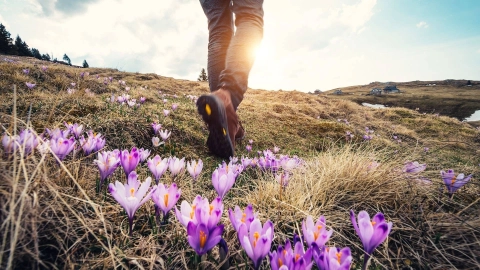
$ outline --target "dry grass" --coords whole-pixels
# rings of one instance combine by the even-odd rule
[[[471,81],[472,86],[467,86],[467,80],[444,80],[442,81],[427,81],[397,82],[380,83],[382,82],[373,82],[367,85],[363,85],[340,88],[344,94],[342,95],[334,95],[332,90],[321,94],[334,99],[348,100],[353,101],[359,104],[366,102],[372,104],[382,104],[391,107],[404,107],[414,110],[418,108],[420,112],[432,113],[437,113],[460,119],[464,119],[472,115],[475,111],[480,110],[480,103],[477,101],[480,94],[480,81]],[[382,89],[387,85],[392,85],[396,85],[401,90],[400,94],[366,95],[374,88],[378,88]],[[429,85],[435,84],[435,86],[426,86]]]
[[[270,218],[275,224],[275,246],[300,231],[302,220],[308,215],[324,215],[335,232],[329,244],[352,247],[356,266],[360,266],[362,249],[349,219],[349,210],[367,210],[371,215],[381,210],[394,225],[390,238],[374,254],[372,265],[387,269],[478,269],[480,265],[479,174],[480,132],[452,118],[421,114],[411,110],[398,108],[382,110],[367,109],[351,102],[296,92],[275,92],[250,89],[239,109],[239,114],[247,131],[247,139],[254,139],[254,152],[278,145],[283,154],[298,154],[306,162],[293,175],[287,188],[282,191],[272,175],[249,169],[241,175],[225,199],[225,209],[252,204],[263,222]],[[0,153],[0,222],[1,226],[0,267],[8,269],[63,268],[81,268],[190,269],[194,268],[215,269],[219,261],[217,247],[199,266],[194,263],[194,252],[188,245],[184,228],[171,216],[167,225],[157,227],[153,220],[153,204],[149,202],[136,213],[133,237],[128,237],[127,220],[122,208],[107,194],[95,194],[95,181],[99,174],[93,162],[94,155],[69,157],[59,165],[50,154],[43,156],[38,153],[23,157],[18,153],[11,158]],[[0,63],[0,109],[0,123],[4,131],[13,134],[28,126],[41,133],[47,128],[62,126],[64,121],[78,122],[106,136],[108,149],[138,147],[150,148],[153,155],[184,157],[188,160],[201,158],[206,165],[199,182],[192,183],[189,176],[183,175],[174,179],[182,190],[182,200],[192,201],[197,194],[213,199],[216,195],[210,180],[211,171],[222,161],[209,155],[205,145],[207,133],[194,105],[184,94],[199,95],[208,91],[205,83],[177,80],[156,75],[127,73],[109,69],[88,69],[90,77],[79,79],[80,69],[50,64],[45,74],[39,68],[45,63],[30,59],[19,58],[17,63]],[[459,190],[452,200],[438,190],[443,186],[438,171],[449,168],[476,175],[471,183]],[[229,244],[231,269],[244,268],[247,262],[226,214],[221,218],[225,228],[224,237]],[[116,81],[122,79],[131,87],[130,94],[135,98],[146,96],[148,101],[137,110],[110,104],[105,101],[113,93],[117,95],[124,92]],[[173,133],[165,150],[151,148],[151,124],[157,120]],[[431,179],[433,184],[426,185],[400,172],[406,160],[416,160],[429,165],[422,175]],[[361,141],[366,126],[375,131],[375,138],[367,143]],[[179,109],[166,118],[162,114],[163,108],[169,108],[172,102],[179,103]],[[149,176],[147,166],[143,165],[137,170],[142,180]],[[65,93],[71,82],[76,82],[78,91],[72,95]],[[354,142],[345,142],[345,131],[354,132]],[[237,146],[237,155],[248,155],[243,143]],[[24,86],[27,81],[38,83],[35,89],[30,91]],[[114,83],[104,86],[102,78],[114,77]],[[372,161],[380,162],[379,168],[367,170]],[[158,91],[167,94],[168,103],[164,105]],[[95,93],[94,98],[84,94],[85,87]],[[114,179],[123,179],[123,173],[117,170]],[[32,70],[28,76],[22,74],[22,67]],[[403,141],[398,143],[390,139],[396,134]],[[12,91],[13,83],[19,87],[16,96]],[[165,177],[160,181],[171,184],[172,179]],[[424,146],[431,148],[429,152],[423,153]],[[348,119],[348,125],[336,119]],[[265,259],[263,268],[269,268]]]

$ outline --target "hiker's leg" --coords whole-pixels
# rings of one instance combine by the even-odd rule
[[[232,96],[232,101],[235,111],[243,98],[243,96],[247,89],[248,83],[248,76],[254,62],[255,57],[254,52],[260,43],[263,37],[263,0],[233,0],[232,10],[235,15],[235,21],[236,31],[228,49],[226,59],[226,64],[225,68],[220,75],[220,86],[230,91]]]
[[[207,68],[210,91],[215,91],[220,87],[219,82],[219,75],[225,68],[226,57],[228,48],[233,35],[234,28],[233,25],[233,14],[230,8],[230,0],[200,0],[204,12],[208,20],[208,25],[209,35]]]

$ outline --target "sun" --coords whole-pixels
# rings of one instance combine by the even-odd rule
[[[258,62],[265,62],[271,60],[272,52],[267,43],[268,42],[262,41],[260,45],[254,50],[255,61]]]

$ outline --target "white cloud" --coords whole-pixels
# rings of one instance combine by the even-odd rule
[[[422,21],[416,24],[417,29],[418,28],[427,28],[430,26],[424,21]]]
[[[458,69],[452,70],[450,63],[457,63],[455,59],[476,60],[461,53],[477,51],[478,47],[465,44],[480,44],[478,39],[466,41],[462,50],[453,50],[457,44],[441,48],[421,48],[429,53],[422,57],[422,50],[410,47],[394,48],[366,37],[377,34],[372,33],[373,26],[368,24],[378,11],[375,0],[344,0],[343,4],[336,0],[303,0],[302,5],[292,4],[290,0],[277,0],[264,2],[265,20],[264,39],[249,78],[249,86],[253,88],[312,91],[316,89],[327,90],[343,86],[363,84],[378,80],[391,80],[442,79],[457,76],[476,77],[470,74],[480,74],[480,69],[458,61]],[[9,23],[7,29],[14,37],[18,34],[32,47],[61,59],[64,53],[68,54],[74,64],[80,65],[85,58],[91,67],[109,67],[132,72],[153,73],[181,79],[196,80],[201,69],[206,67],[208,38],[207,21],[198,0],[168,1],[142,0],[103,0],[84,2],[78,11],[56,6],[56,0],[7,0],[7,4],[0,7],[1,20]],[[449,57],[437,57],[447,49],[450,53]],[[50,11],[49,16],[44,12],[39,1]],[[429,24],[418,23],[423,28]]]

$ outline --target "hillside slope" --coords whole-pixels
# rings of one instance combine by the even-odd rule
[[[224,237],[228,244],[231,269],[244,268],[250,263],[242,252],[226,210],[238,205],[242,208],[251,203],[262,221],[271,220],[275,225],[275,239],[271,250],[301,232],[301,222],[307,215],[327,217],[327,227],[335,230],[329,245],[351,246],[356,270],[361,266],[362,246],[349,220],[349,209],[365,210],[372,215],[380,211],[394,224],[390,237],[373,255],[372,266],[384,269],[477,269],[480,265],[480,218],[480,182],[480,130],[456,119],[402,108],[372,109],[328,95],[311,95],[306,93],[249,89],[238,111],[247,133],[245,141],[236,146],[236,157],[256,157],[258,151],[280,147],[279,154],[296,155],[305,162],[290,177],[288,185],[283,189],[272,174],[256,169],[249,169],[240,175],[234,187],[224,199],[225,209],[221,222],[225,225]],[[98,156],[94,153],[84,157],[80,150],[59,163],[50,155],[41,155],[38,151],[26,157],[10,156],[1,149],[0,178],[0,223],[3,229],[0,268],[113,268],[194,269],[200,266],[186,238],[185,230],[172,213],[167,224],[156,226],[152,202],[148,202],[137,212],[133,237],[127,235],[127,221],[123,210],[106,191],[99,194],[95,192],[98,170],[92,161]],[[81,123],[87,130],[102,134],[106,140],[105,149],[130,149],[134,146],[151,150],[150,156],[175,156],[186,160],[203,159],[204,171],[196,182],[187,173],[174,178],[163,176],[161,182],[171,184],[174,180],[182,191],[181,199],[190,202],[199,194],[211,200],[216,196],[211,179],[212,171],[223,161],[210,155],[206,146],[207,130],[196,110],[194,98],[209,91],[207,83],[175,79],[158,75],[123,72],[113,69],[67,67],[29,58],[9,58],[15,61],[0,61],[0,124],[5,134],[14,134],[29,126],[39,134],[56,127],[65,128],[64,122]],[[473,175],[473,179],[450,199],[446,193],[439,171],[448,169]],[[172,132],[165,146],[152,147],[153,121]],[[402,172],[405,161],[416,161],[427,164],[427,169],[419,175]],[[136,99],[147,98],[143,105],[133,107],[111,100],[112,94],[116,98],[124,94]],[[220,261],[218,249],[214,249],[200,264],[203,269],[213,269]],[[142,180],[151,175],[145,163],[137,171]],[[125,176],[118,168],[111,181],[123,181]],[[253,140],[253,152],[246,151],[247,140]],[[261,269],[270,269],[265,258]],[[347,140],[347,131],[354,135],[353,139]],[[31,90],[25,83],[35,83]],[[369,135],[372,139],[364,140],[363,135]]]
[[[353,101],[359,104],[364,102],[372,104],[382,104],[391,107],[401,107],[408,108],[413,110],[417,109],[422,113],[424,112],[433,114],[437,113],[462,120],[470,116],[476,111],[480,111],[480,82],[471,80],[438,80],[436,81],[389,82],[373,82],[367,85],[354,86],[339,88],[343,93],[342,95],[334,95],[334,90],[326,91],[325,94],[333,98]],[[400,94],[396,94],[368,95],[372,89],[377,88],[382,89],[390,85],[395,85],[400,90]],[[480,123],[472,123],[476,126],[480,126]]]

